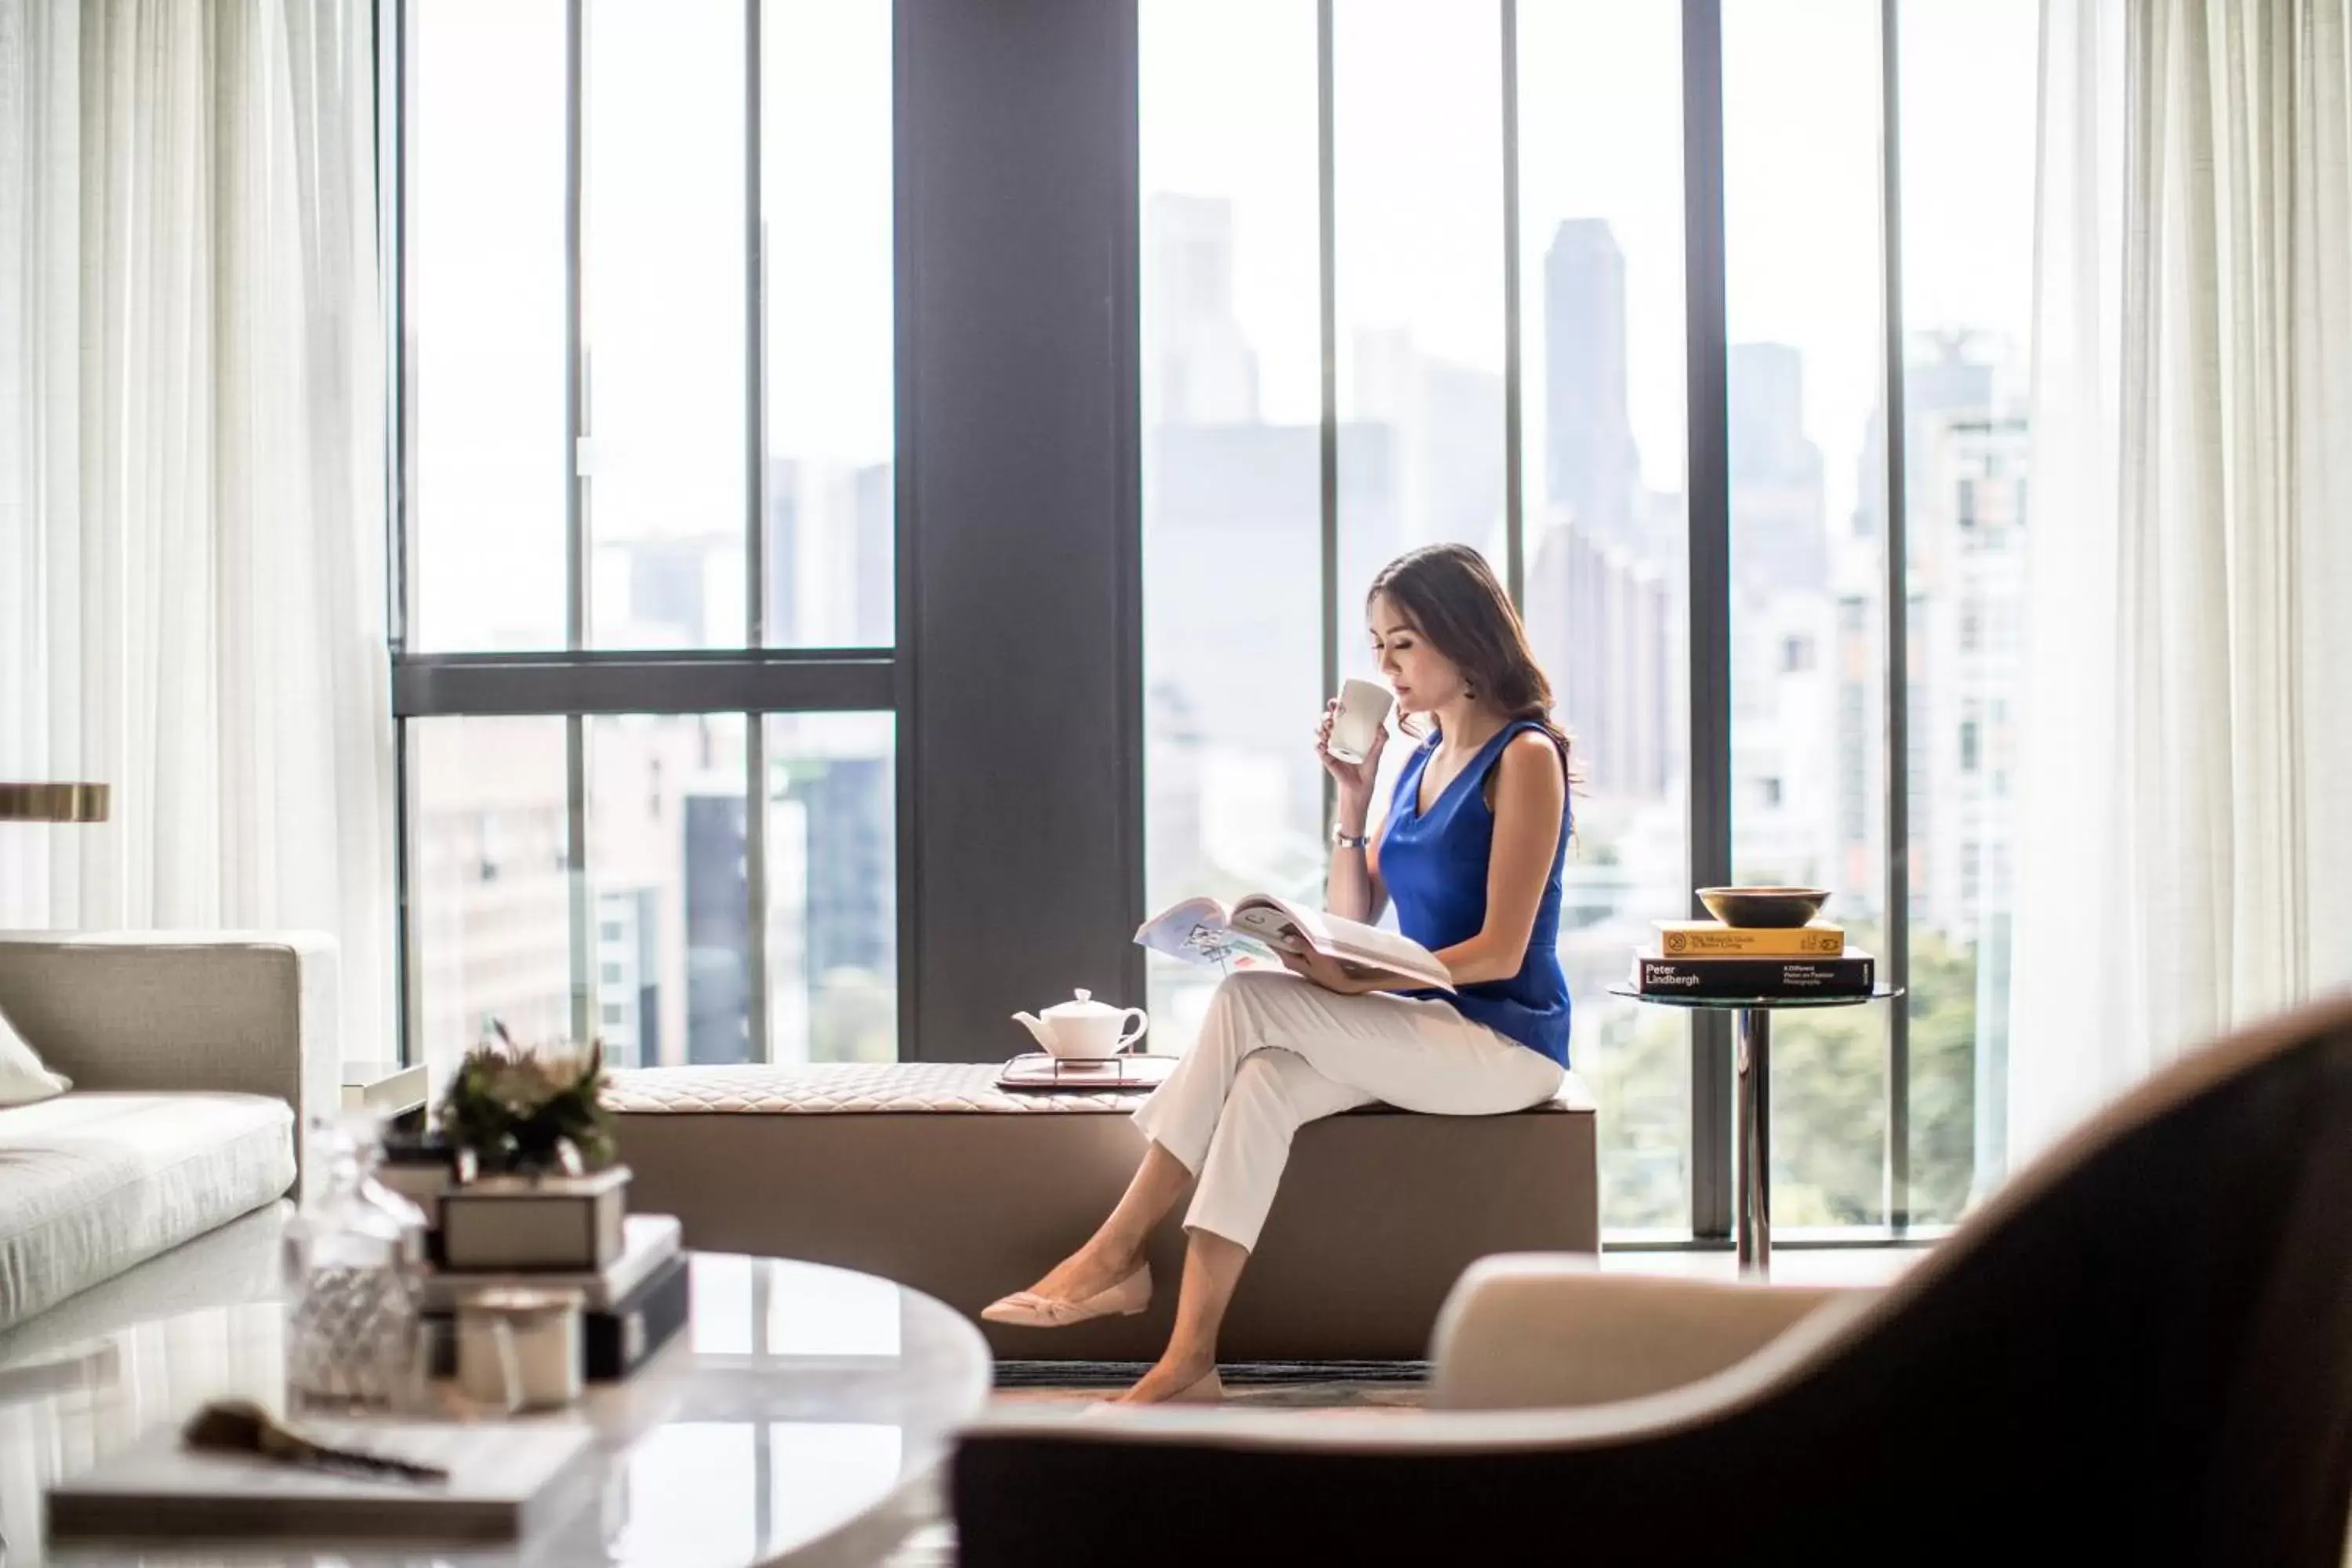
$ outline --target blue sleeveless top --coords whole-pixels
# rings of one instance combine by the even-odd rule
[[[1433,737],[1418,747],[1397,778],[1381,843],[1379,871],[1394,903],[1401,932],[1434,952],[1473,938],[1484,926],[1494,824],[1483,788],[1504,747],[1521,731],[1543,727],[1525,719],[1510,722],[1485,743],[1423,815],[1418,808],[1420,782],[1438,741]],[[1464,985],[1451,998],[1434,989],[1408,993],[1415,997],[1449,1000],[1463,1016],[1566,1066],[1570,1031],[1570,1003],[1557,951],[1562,867],[1572,811],[1564,807],[1561,831],[1520,969],[1510,979]]]

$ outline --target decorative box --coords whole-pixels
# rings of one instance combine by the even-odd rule
[[[446,1189],[440,1198],[442,1265],[451,1270],[512,1271],[548,1270],[594,1271],[609,1266],[623,1251],[628,1168],[616,1166],[588,1175],[492,1175]]]
[[[691,1262],[687,1256],[673,1253],[624,1298],[614,1300],[607,1309],[588,1309],[582,1313],[580,1346],[583,1378],[591,1383],[623,1380],[677,1335],[691,1314]],[[433,1376],[454,1376],[457,1366],[457,1331],[454,1314],[428,1312],[425,1319]]]
[[[475,1269],[454,1271],[438,1266],[425,1272],[420,1282],[420,1301],[425,1312],[448,1314],[468,1295],[500,1286],[538,1289],[572,1289],[579,1291],[584,1310],[604,1312],[628,1298],[682,1249],[682,1228],[677,1216],[632,1213],[625,1220],[623,1252],[602,1270],[568,1271],[542,1269],[496,1271]]]

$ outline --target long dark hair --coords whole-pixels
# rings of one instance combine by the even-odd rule
[[[1568,779],[1576,783],[1570,736],[1552,717],[1553,693],[1530,648],[1522,619],[1481,552],[1460,543],[1439,543],[1418,548],[1388,563],[1376,576],[1367,595],[1367,607],[1381,595],[1391,599],[1439,653],[1459,668],[1471,691],[1500,707],[1510,720],[1528,720],[1539,724],[1559,748]]]

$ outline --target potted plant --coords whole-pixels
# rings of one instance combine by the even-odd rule
[[[495,1038],[475,1048],[459,1062],[436,1109],[440,1132],[457,1155],[457,1182],[442,1198],[442,1254],[453,1270],[602,1269],[620,1254],[628,1170],[616,1163],[613,1122],[600,1098],[604,1081],[602,1044],[561,1043],[522,1048],[494,1023]]]
[[[520,1047],[494,1021],[495,1037],[468,1051],[451,1077],[437,1110],[441,1132],[449,1143],[469,1156],[480,1173],[580,1175],[601,1170],[614,1158],[613,1121],[600,1100],[604,1083],[602,1046],[597,1042]]]

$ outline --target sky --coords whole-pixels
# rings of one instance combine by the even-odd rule
[[[417,0],[410,239],[424,647],[560,640],[563,490],[562,0]],[[590,0],[585,135],[594,529],[599,538],[702,531],[740,517],[743,375],[741,7],[732,0]],[[1807,356],[1807,428],[1825,452],[1832,518],[1846,513],[1879,374],[1877,0],[1725,0],[1728,315],[1733,340],[1792,342]],[[1425,353],[1502,370],[1500,10],[1475,0],[1337,0],[1334,119],[1341,388],[1356,331],[1404,328]],[[769,0],[762,16],[770,452],[854,465],[889,458],[892,396],[889,37],[887,0]],[[1527,429],[1541,431],[1541,255],[1563,218],[1605,217],[1628,258],[1630,411],[1649,485],[1678,489],[1684,453],[1678,0],[1520,0],[1518,39]],[[1260,358],[1265,418],[1309,423],[1318,404],[1315,0],[1140,0],[1142,191],[1229,197],[1234,205],[1237,313]],[[2021,360],[2030,295],[2036,0],[1904,0],[1906,298],[1913,327],[1967,325],[2008,334]]]

